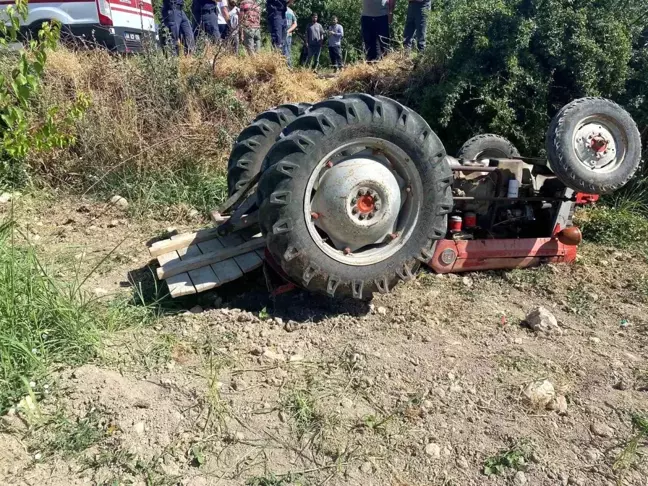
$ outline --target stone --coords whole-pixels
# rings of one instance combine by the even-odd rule
[[[144,434],[145,430],[145,426],[144,422],[138,422],[134,424],[133,428],[134,432],[140,435]]]
[[[465,287],[470,288],[473,286],[473,279],[467,276],[465,276],[462,278],[462,282]]]
[[[349,409],[353,408],[354,404],[352,400],[351,399],[347,397],[343,397],[340,402],[340,405],[345,408]]]
[[[526,484],[527,483],[527,479],[525,473],[522,471],[518,471],[515,475],[513,480],[513,484],[516,486],[522,486]]]
[[[292,362],[299,362],[304,360],[304,358],[303,354],[297,353],[295,354],[290,356],[289,361]]]
[[[590,425],[590,431],[595,435],[604,438],[610,438],[614,436],[614,430],[608,425],[601,422],[595,422]]]
[[[583,455],[586,461],[591,463],[598,462],[602,455],[600,451],[598,449],[590,448],[585,451]]]
[[[276,361],[284,361],[286,357],[282,354],[273,351],[269,349],[265,349],[267,350],[264,350],[262,356],[271,360]]]
[[[561,415],[567,415],[568,407],[566,399],[564,396],[558,395],[560,396],[556,396],[554,400],[552,400],[548,406],[549,409],[555,411]]]
[[[451,393],[460,393],[464,390],[463,389],[460,385],[456,384],[452,384],[449,389]]]
[[[5,204],[11,201],[12,199],[12,194],[7,192],[2,192],[4,193],[0,194],[0,204]]]
[[[203,308],[201,306],[197,305],[196,305],[189,310],[190,313],[194,314],[198,314],[203,312]]]
[[[441,449],[439,445],[435,443],[428,443],[425,448],[425,452],[426,454],[434,459],[439,459],[441,454]]]
[[[550,404],[555,397],[555,390],[553,384],[547,380],[531,382],[523,392],[525,398],[530,406],[539,409],[544,409]]]
[[[298,323],[297,323],[293,321],[288,321],[284,326],[284,330],[287,332],[293,332],[298,329],[299,326]]]
[[[283,319],[280,317],[275,317],[274,320],[275,323],[280,326],[283,325]]]
[[[527,316],[525,322],[527,323],[528,327],[537,332],[551,333],[562,334],[562,330],[559,326],[556,317],[547,309],[541,306],[531,311]]]
[[[127,200],[121,196],[117,195],[115,195],[109,200],[112,205],[121,209],[125,209],[127,208],[129,204]]]
[[[192,219],[195,219],[199,217],[200,213],[199,211],[195,209],[191,209],[188,213],[188,217]]]
[[[383,315],[383,316],[387,314],[387,309],[384,307],[381,306],[377,308],[377,312],[379,315]]]
[[[459,468],[466,470],[470,468],[470,465],[466,457],[465,456],[461,456],[457,458],[457,464]]]
[[[105,289],[101,288],[94,288],[93,291],[94,295],[98,297],[106,296],[108,293],[109,292]]]
[[[618,382],[613,385],[613,388],[617,390],[624,391],[625,391],[631,388],[630,384],[627,379],[623,378],[621,378]]]
[[[248,388],[248,385],[244,380],[240,379],[234,379],[231,384],[231,388],[236,391],[240,392]]]
[[[261,356],[263,353],[263,349],[260,347],[255,347],[249,352],[254,356]]]
[[[590,337],[589,340],[592,344],[599,344],[601,343],[601,339],[597,337]]]
[[[370,461],[365,461],[360,467],[360,471],[365,474],[368,474],[372,472],[373,468],[373,467]]]

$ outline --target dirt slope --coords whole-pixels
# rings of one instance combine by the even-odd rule
[[[417,280],[373,301],[371,305],[334,301],[297,292],[269,301],[260,273],[243,283],[197,300],[181,301],[177,310],[169,309],[153,326],[113,336],[97,363],[55,373],[56,397],[43,405],[43,412],[65,418],[73,427],[63,435],[63,444],[74,440],[77,447],[50,446],[61,437],[61,427],[26,428],[16,417],[5,417],[0,442],[0,484],[46,484],[321,485],[646,485],[647,470],[644,459],[620,455],[633,435],[632,413],[648,411],[648,319],[646,309],[648,265],[643,257],[586,245],[577,264],[522,271],[438,277],[423,271]],[[169,223],[139,223],[116,211],[89,202],[63,201],[51,207],[23,208],[23,224],[29,227],[43,251],[63,262],[84,252],[96,259],[124,239],[87,288],[100,294],[129,294],[128,273],[147,287],[151,282],[144,243]],[[566,411],[531,407],[524,397],[526,387],[537,380],[550,380],[558,396],[566,397]],[[536,333],[521,324],[528,312],[541,304],[555,314],[562,332]],[[484,475],[485,466],[500,474]]]

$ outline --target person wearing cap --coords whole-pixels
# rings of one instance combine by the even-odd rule
[[[409,0],[406,21],[404,31],[404,45],[406,50],[410,51],[414,40],[414,36],[416,36],[416,46],[419,51],[423,51],[426,46],[426,32],[428,16],[431,9],[431,0]]]

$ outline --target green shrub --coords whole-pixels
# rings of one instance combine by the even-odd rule
[[[5,55],[0,76],[0,127],[2,134],[0,141],[0,187],[14,186],[25,182],[29,178],[24,161],[31,152],[50,152],[56,148],[62,148],[74,142],[74,136],[70,129],[74,122],[81,117],[87,105],[87,100],[83,93],[77,93],[76,97],[62,106],[58,105],[52,106],[35,116],[34,108],[37,104],[41,88],[48,51],[55,47],[60,34],[60,25],[47,23],[38,31],[38,40],[30,40],[28,50],[22,50],[17,55],[11,54]],[[17,0],[15,5],[9,5],[0,16],[0,49],[7,52],[9,44],[19,41],[19,28],[21,20],[26,20],[28,12],[27,0]]]
[[[648,249],[648,220],[644,215],[625,208],[616,209],[605,207],[595,207],[581,210],[577,215],[576,222],[582,230],[585,239],[597,243],[609,246],[644,250]]]

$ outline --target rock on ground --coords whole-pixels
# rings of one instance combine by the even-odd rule
[[[562,334],[562,330],[558,324],[556,317],[547,309],[545,307],[539,306],[530,312],[527,316],[525,322],[527,323],[528,327],[537,332],[551,333]]]
[[[524,395],[529,405],[533,407],[533,408],[542,409],[546,408],[555,398],[555,390],[553,384],[547,380],[542,381],[537,381],[529,384],[524,391]]]

